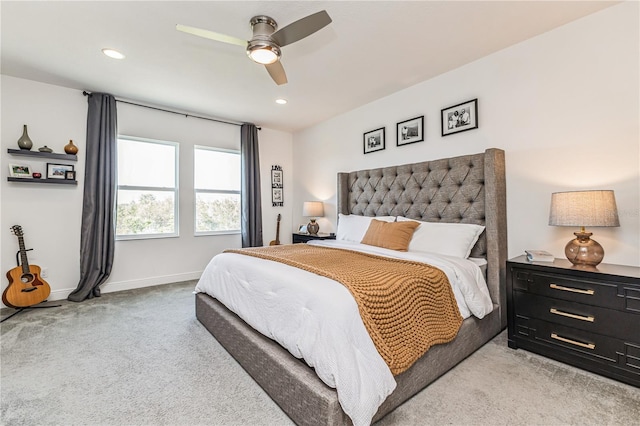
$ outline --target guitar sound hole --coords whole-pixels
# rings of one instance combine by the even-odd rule
[[[33,281],[34,277],[32,274],[23,274],[21,277],[21,282],[26,284],[32,281]]]

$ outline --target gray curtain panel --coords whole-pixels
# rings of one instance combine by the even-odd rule
[[[241,193],[241,221],[242,247],[258,247],[263,245],[261,199],[259,154],[258,135],[257,127],[254,124],[246,123],[241,126],[241,162],[242,166]]]
[[[80,264],[80,278],[77,288],[68,296],[68,300],[78,302],[100,296],[99,286],[109,277],[113,265],[115,241],[115,224],[117,181],[116,167],[117,155],[117,121],[116,100],[112,95],[101,93],[94,93],[88,96],[88,106],[83,208],[81,231]]]

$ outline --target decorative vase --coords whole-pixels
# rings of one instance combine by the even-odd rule
[[[28,135],[27,128],[27,124],[23,125],[23,133],[22,135],[17,142],[20,149],[27,150],[31,150],[33,143]]]
[[[54,152],[53,151],[53,150],[45,145],[45,146],[42,147],[38,149],[39,152],[50,153]]]
[[[319,230],[319,225],[316,221],[316,219],[310,219],[310,223],[307,224],[307,230],[309,234],[313,235],[317,235],[317,234]]]
[[[65,153],[72,155],[76,155],[78,151],[78,147],[75,145],[74,145],[72,139],[71,141],[70,139],[69,144],[65,145],[64,149]]]

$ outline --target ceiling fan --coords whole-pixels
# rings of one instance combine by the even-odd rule
[[[260,15],[253,17],[250,21],[254,36],[248,41],[231,36],[193,27],[177,24],[176,29],[180,31],[201,37],[244,47],[248,56],[255,62],[265,65],[266,69],[273,80],[279,85],[286,84],[287,80],[286,74],[280,61],[281,57],[281,47],[294,43],[320,30],[332,22],[327,12],[323,10],[300,19],[278,30],[276,21],[268,16]]]

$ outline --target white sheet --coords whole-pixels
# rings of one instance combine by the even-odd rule
[[[216,256],[210,261],[196,287],[196,291],[207,293],[217,299],[259,332],[276,341],[296,357],[304,359],[309,366],[314,367],[321,380],[337,390],[338,398],[344,411],[352,420],[355,426],[368,425],[380,405],[395,388],[396,383],[388,367],[377,351],[359,315],[356,302],[344,286],[334,281],[284,264],[233,253],[224,253]],[[470,312],[481,318],[493,309],[483,276],[478,266],[464,259],[415,253],[404,253],[366,245],[341,241],[315,241],[311,244],[358,250],[386,256],[427,262],[443,270],[451,283],[463,317],[468,317]]]

